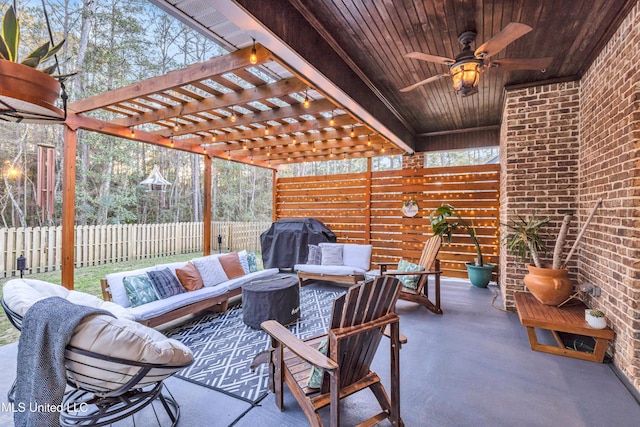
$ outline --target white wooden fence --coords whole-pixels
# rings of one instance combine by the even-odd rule
[[[198,252],[203,250],[203,222],[198,223],[138,224],[92,226],[75,226],[75,266],[81,267],[132,260]],[[25,255],[28,272],[35,273],[59,269],[61,264],[61,227],[0,228],[0,277],[20,275],[16,268],[16,260],[21,255]],[[222,237],[221,250],[236,250],[261,251],[260,234],[270,226],[271,222],[212,222],[212,252],[218,252],[218,235]]]

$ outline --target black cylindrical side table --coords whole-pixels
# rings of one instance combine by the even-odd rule
[[[286,326],[294,323],[298,321],[300,317],[300,311],[299,288],[297,277],[293,276],[282,276],[273,278],[258,280],[243,285],[242,294],[243,318],[244,323],[254,329],[260,329],[260,325],[263,321],[270,320],[275,320]]]

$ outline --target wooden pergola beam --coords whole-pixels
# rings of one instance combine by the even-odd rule
[[[155,77],[127,86],[77,101],[69,104],[68,109],[77,113],[90,111],[129,100],[133,97],[148,95],[177,88],[193,82],[201,81],[213,76],[226,73],[235,69],[254,66],[249,60],[251,46],[226,55],[213,58],[207,62],[195,64],[184,69],[170,72],[162,76]],[[261,45],[256,45],[258,64],[264,63],[270,60],[272,56],[270,52]]]
[[[62,187],[63,192],[62,197],[62,208],[61,231],[62,236],[61,253],[61,284],[66,288],[71,290],[74,289],[75,236],[75,203],[76,169],[77,135],[76,130],[65,125],[64,132]]]
[[[314,120],[305,120],[300,122],[283,124],[276,126],[269,126],[269,136],[276,136],[286,134],[292,134],[296,132],[307,132],[313,130],[322,131],[326,128],[332,127],[337,128],[359,123],[352,117],[347,114],[343,114],[335,117],[333,125],[329,124],[331,119],[320,117]],[[214,143],[232,142],[246,139],[262,138],[266,137],[264,128],[254,128],[253,130],[247,131],[234,131],[223,135],[217,134]],[[191,138],[186,138],[182,141],[189,143],[199,144],[199,139]]]
[[[336,108],[332,102],[326,99],[313,101],[307,109],[301,103],[295,104],[286,107],[240,115],[236,114],[236,121],[232,122],[230,118],[219,119],[201,122],[192,125],[180,126],[178,130],[170,133],[177,135],[237,127],[243,125],[250,125],[254,123],[276,120],[309,114],[315,114],[326,111],[329,111]],[[167,135],[167,130],[154,131],[154,133],[161,135]]]
[[[290,93],[304,90],[308,86],[296,78],[289,78],[274,83],[266,84],[250,89],[246,89],[236,92],[231,92],[223,95],[207,97],[199,101],[192,101],[158,110],[152,111],[147,111],[139,114],[113,120],[110,122],[126,126],[139,125],[141,124],[170,119],[181,116],[206,112],[220,108],[227,108],[231,106],[245,104],[251,102],[263,100],[267,98],[283,96]]]

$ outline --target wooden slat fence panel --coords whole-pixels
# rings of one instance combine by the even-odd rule
[[[90,266],[146,258],[172,256],[177,254],[201,252],[203,247],[203,222],[195,223],[153,224],[126,224],[91,226],[75,226],[75,267]],[[20,275],[16,270],[16,260],[22,253],[27,259],[27,274],[56,270],[61,267],[61,226],[57,227],[11,228],[0,228],[0,277],[6,277]],[[214,252],[218,253],[217,236],[221,235],[223,239],[222,251],[238,251],[244,249],[251,252],[261,252],[260,234],[270,227],[271,222],[212,222],[212,239]]]
[[[471,219],[476,228],[486,262],[498,263],[499,235],[499,164],[488,165],[434,168],[406,169],[371,173],[369,180],[365,174],[281,178],[277,180],[276,219],[313,217],[325,223],[338,237],[338,241],[361,243],[370,241],[373,246],[372,262],[396,262],[402,258],[415,262],[419,260],[424,243],[432,234],[428,215],[443,203],[449,203],[458,209],[465,219]],[[443,244],[439,257],[444,274],[451,277],[467,277],[465,263],[475,259],[475,249],[469,236],[464,231],[453,236],[451,244]],[[420,212],[413,218],[404,217],[401,211],[404,201],[414,199],[418,204]],[[370,189],[370,205],[366,205],[367,189]],[[370,220],[370,226],[366,228],[366,219]]]

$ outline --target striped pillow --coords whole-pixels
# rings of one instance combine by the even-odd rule
[[[147,274],[156,292],[160,299],[165,299],[185,292],[184,288],[173,274],[169,268],[158,271],[148,271]]]

